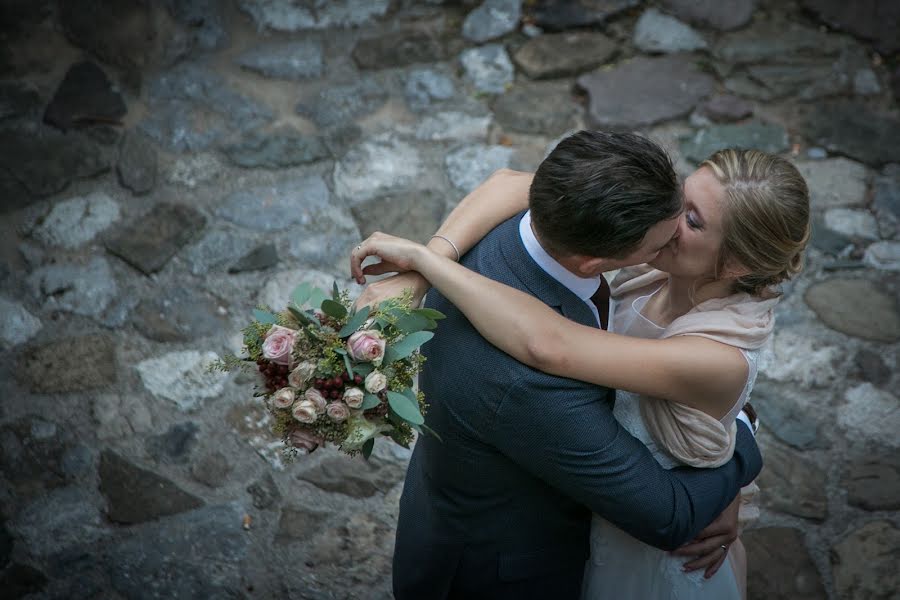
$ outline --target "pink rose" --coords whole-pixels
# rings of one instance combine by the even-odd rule
[[[285,387],[287,388],[282,388],[275,392],[273,399],[273,405],[277,408],[281,409],[288,408],[293,404],[295,397],[293,389]]]
[[[312,361],[303,361],[292,370],[288,377],[288,382],[292,387],[301,388],[305,387],[305,385],[313,376],[317,367],[316,363]]]
[[[347,341],[347,348],[350,355],[353,359],[360,361],[373,362],[376,366],[380,365],[385,351],[386,342],[379,331],[375,330],[364,330],[353,333]]]
[[[326,412],[327,417],[334,422],[343,422],[349,417],[350,411],[346,404],[342,402],[332,402],[327,405]]]
[[[263,356],[273,363],[290,366],[292,361],[292,352],[295,339],[296,331],[288,328],[277,325],[273,325],[266,334],[262,349]]]
[[[346,389],[343,395],[343,400],[350,408],[357,409],[362,406],[364,399],[364,393],[361,389],[354,387]]]
[[[312,452],[320,445],[324,444],[324,439],[314,433],[304,429],[296,429],[289,434],[289,441],[292,446],[308,454]]]
[[[295,419],[300,422],[310,424],[316,422],[318,415],[318,411],[316,406],[314,403],[307,400],[303,400],[293,405],[292,414]]]
[[[314,388],[309,388],[304,394],[304,398],[305,400],[313,403],[316,407],[317,414],[323,414],[325,411],[327,401],[318,389]]]

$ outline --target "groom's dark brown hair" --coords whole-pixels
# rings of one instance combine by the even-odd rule
[[[530,189],[529,202],[534,227],[542,245],[550,252],[562,256],[575,254],[605,258],[623,258],[636,249],[652,226],[681,214],[683,203],[681,189],[670,157],[660,146],[647,138],[634,134],[584,130],[562,140],[539,166]]]

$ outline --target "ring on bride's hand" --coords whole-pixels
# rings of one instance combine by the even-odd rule
[[[721,547],[726,554],[727,554],[728,550],[727,545],[722,544]]]

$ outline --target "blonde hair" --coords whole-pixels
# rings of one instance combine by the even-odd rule
[[[722,272],[729,261],[736,262],[750,272],[736,279],[735,291],[759,295],[802,270],[803,253],[810,236],[810,217],[809,194],[806,182],[796,168],[786,159],[756,150],[725,149],[715,153],[700,165],[709,168],[725,190],[723,218],[723,241],[718,260],[718,272]]]

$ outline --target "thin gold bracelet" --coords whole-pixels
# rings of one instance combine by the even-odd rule
[[[456,253],[457,257],[456,262],[459,262],[461,258],[460,252],[456,245],[448,238],[444,236],[435,234],[430,239],[438,238],[443,240],[450,244]]]

